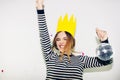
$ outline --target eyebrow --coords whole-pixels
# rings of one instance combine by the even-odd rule
[[[67,39],[69,37],[63,37],[63,39]],[[61,38],[57,37],[56,40]]]

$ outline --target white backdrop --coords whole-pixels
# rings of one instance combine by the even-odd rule
[[[37,20],[37,17],[35,5],[35,0],[0,0],[0,80],[45,80],[46,74],[46,68],[40,46],[39,35]],[[51,38],[52,39],[55,33],[58,17],[61,15],[65,15],[67,12],[69,15],[74,14],[77,19],[77,26],[75,38],[76,38],[76,51],[82,51],[87,55],[91,56],[95,56],[95,48],[97,47],[96,38],[95,28],[98,27],[102,29],[104,29],[108,31],[109,37],[110,42],[113,48],[114,53],[113,58],[114,56],[114,62],[113,64],[109,66],[103,67],[103,70],[101,71],[97,69],[92,70],[86,70],[84,76],[84,80],[120,80],[120,75],[119,77],[120,71],[120,64],[119,60],[120,56],[119,54],[120,50],[120,40],[119,36],[120,32],[120,1],[118,0],[45,0],[45,11],[47,23],[49,30],[50,35],[52,35]]]

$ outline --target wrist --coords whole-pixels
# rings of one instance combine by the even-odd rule
[[[102,41],[100,42],[103,43],[109,43],[108,38]]]
[[[44,14],[44,9],[40,10],[37,10],[37,13],[40,14]]]
[[[44,5],[39,5],[35,8],[37,8],[37,10],[42,10],[44,7]]]

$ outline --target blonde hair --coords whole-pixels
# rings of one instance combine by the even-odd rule
[[[64,54],[65,53],[67,53],[68,59],[70,62],[70,56],[73,51],[74,51],[75,41],[74,37],[68,32],[66,31],[64,31],[68,39],[67,40],[67,44],[66,42],[67,45],[65,47],[65,52],[60,52],[60,60],[61,62]],[[58,31],[60,32],[57,32],[54,38],[53,43],[53,48],[57,49],[58,50],[56,43],[56,39],[57,35],[62,31]]]

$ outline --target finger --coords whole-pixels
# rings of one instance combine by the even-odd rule
[[[99,32],[99,38],[101,41],[104,37],[103,31],[101,30],[99,30],[98,34]]]
[[[101,37],[101,32],[97,27],[96,32],[99,38]]]
[[[101,32],[102,36],[103,36],[107,35],[107,32],[103,30],[101,31],[102,33]]]

